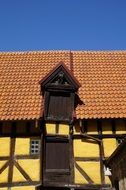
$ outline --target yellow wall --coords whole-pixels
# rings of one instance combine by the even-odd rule
[[[38,159],[29,159],[31,160],[27,159],[23,160],[20,159],[18,162],[19,164],[26,172],[31,178],[33,181],[39,181],[40,179],[40,160]]]
[[[74,141],[74,156],[77,157],[99,157],[99,145],[93,141],[85,139],[86,140],[77,139],[75,140]]]
[[[8,181],[8,166],[0,175],[0,182],[3,183],[7,183]]]
[[[85,174],[89,174],[88,175],[94,183],[95,184],[99,184],[101,183],[100,170],[100,162],[98,162],[90,161],[92,162],[88,161],[83,162],[81,161],[77,161],[77,163],[83,171],[87,173]],[[81,183],[81,184],[85,183],[85,184],[89,183],[81,174],[79,171],[78,172],[76,168],[75,173],[75,182],[77,183]]]
[[[15,153],[17,155],[28,155],[30,151],[30,138],[16,138],[16,142]]]
[[[11,190],[35,190],[35,187],[33,186],[24,186],[20,187],[21,186],[17,187],[12,187]],[[0,190],[8,190],[8,188],[0,188]]]
[[[65,135],[69,135],[69,125],[65,124],[59,124],[58,129],[58,134],[56,131],[56,124],[52,123],[47,123],[46,126],[46,130],[47,134],[54,134]]]
[[[35,187],[33,186],[25,186],[21,187],[12,187],[11,190],[35,190]]]
[[[109,176],[105,176],[105,183],[107,184],[111,184],[111,180],[110,180]]]
[[[3,137],[5,138],[0,138],[0,155],[5,156],[9,156],[10,152],[10,138],[8,137]]]
[[[87,157],[99,157],[99,145],[93,141],[88,139],[83,140],[79,139],[75,139],[74,142],[74,157],[86,158]],[[100,172],[100,162],[96,162],[92,161],[91,162],[87,161],[76,161],[76,162],[80,167],[80,168],[86,172],[89,177],[93,180],[95,184],[99,184],[101,183]],[[75,178],[75,183],[87,184],[88,182],[82,175],[75,166],[74,174]]]
[[[24,181],[22,182],[26,181],[26,180],[17,168],[14,166],[13,171],[13,177],[12,181],[15,182],[17,182]]]
[[[47,123],[46,126],[46,130],[47,134],[55,134],[56,132],[56,125],[53,123]]]
[[[88,139],[84,138],[86,139],[74,139],[73,141],[74,153],[74,157],[78,157],[85,158],[91,157],[96,158],[94,157],[99,157],[99,146],[95,141]],[[33,181],[40,181],[40,160],[38,159],[19,159],[15,161],[19,162],[18,163],[25,171],[30,177]],[[94,181],[94,184],[99,184],[101,183],[100,172],[100,163],[95,161],[76,161],[76,162],[80,167],[81,169],[85,171],[90,178]],[[15,156],[18,155],[27,155],[27,157],[30,153],[30,138],[16,138]],[[116,148],[117,146],[116,139],[114,138],[105,138],[104,137],[103,142],[105,157],[109,157]],[[10,138],[8,137],[3,137],[1,138],[0,139],[0,156],[9,156],[10,152]],[[86,184],[88,184],[88,182],[78,170],[75,166],[74,168],[74,172],[75,180],[74,178],[75,183]],[[122,134],[126,133],[126,127],[123,120],[116,120],[115,122],[116,130],[116,134]],[[87,130],[87,134],[98,134],[97,129],[97,122],[94,120],[89,120],[88,123]],[[105,134],[112,134],[112,131],[111,120],[103,120],[102,123],[102,133]],[[25,182],[26,180],[22,175],[18,169],[14,166],[13,175],[13,179],[12,177],[13,182]],[[58,135],[69,135],[69,125],[65,124],[59,124]],[[47,123],[46,126],[46,130],[47,134],[56,134],[56,124]],[[0,182],[4,183],[8,181],[8,166],[0,175]],[[14,187],[10,189],[12,190],[32,190],[36,188],[32,186],[28,186],[26,187]],[[8,133],[9,130],[10,132],[10,124],[9,122],[5,122],[3,126],[4,126],[4,128],[3,132]],[[74,128],[74,134],[80,134],[80,127],[78,122]],[[0,169],[4,165],[6,161],[0,161]],[[110,180],[106,175],[105,179],[106,183],[110,184]],[[22,121],[22,123],[18,122],[18,127],[20,127],[24,125]],[[25,128],[22,128],[22,130],[18,130],[18,132],[25,132]],[[7,188],[0,188],[0,190],[7,190]]]
[[[117,139],[111,138],[105,138],[107,139],[103,139],[104,150],[105,156],[105,157],[109,157],[117,147],[116,140]]]
[[[33,181],[38,181],[39,184],[40,178],[40,159],[16,159],[16,161],[22,168],[30,177]],[[30,138],[16,138],[15,151],[14,155],[30,155]],[[0,138],[0,156],[8,156],[9,158],[10,152],[10,138]],[[26,180],[17,168],[14,165],[13,172],[12,181],[15,182],[25,182]],[[7,183],[8,181],[8,171],[9,167],[7,167],[0,175],[0,183]],[[0,161],[0,169],[2,168],[7,161],[7,160],[5,161]],[[23,189],[25,188],[23,187],[15,187],[11,189]],[[35,188],[33,187],[26,187],[25,189],[31,190]]]

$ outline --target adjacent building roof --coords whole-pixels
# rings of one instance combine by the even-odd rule
[[[82,102],[83,103],[76,108],[76,117],[81,119],[96,118],[126,118],[126,51],[40,51],[32,52],[1,52],[0,55],[0,119],[3,120],[38,119],[42,116],[43,106],[43,100],[39,83],[59,62],[63,62],[66,66],[74,75],[81,85],[79,89],[78,94]]]

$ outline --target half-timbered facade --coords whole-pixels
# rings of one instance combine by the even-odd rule
[[[126,85],[126,51],[91,52],[89,51],[43,51],[41,52],[14,52],[0,53],[0,190],[19,190],[64,189],[78,190],[81,189],[89,190],[111,189],[112,172],[107,168],[105,160],[109,158],[112,153],[124,139],[126,135]]]

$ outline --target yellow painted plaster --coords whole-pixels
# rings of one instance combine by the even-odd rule
[[[95,143],[93,142],[95,141],[91,141],[87,142],[89,141],[84,141],[80,139],[76,139],[75,141],[74,139],[74,156],[77,157],[99,157],[99,145]]]
[[[12,178],[13,182],[15,182],[26,181],[26,180],[22,175],[18,169],[14,166],[14,168],[13,172],[14,170],[13,175],[13,180]]]
[[[77,162],[79,166],[83,169],[94,182],[96,184],[100,184],[101,183],[100,174],[100,163],[98,162]]]
[[[69,133],[69,125],[63,124],[59,124],[59,134],[62,135],[68,135]]]
[[[23,160],[18,160],[19,165],[20,165],[31,178],[33,181],[39,181],[40,179],[40,160],[38,159],[27,159]]]
[[[84,184],[88,184],[87,180],[83,177],[79,171],[75,168],[74,173],[74,181],[75,183]]]
[[[9,170],[8,166],[0,175],[0,182],[4,183],[8,182],[8,168]]]
[[[33,186],[25,186],[21,187],[12,187],[11,190],[35,190],[35,187]]]
[[[59,124],[58,134],[63,135],[68,135],[69,133],[69,125],[63,124]],[[46,130],[47,134],[56,134],[56,124],[52,123],[47,123],[46,126]]]
[[[112,125],[110,120],[104,120],[106,121],[102,121],[102,134],[112,134]]]
[[[47,134],[56,134],[56,124],[48,123],[46,125],[46,130]]]
[[[3,166],[3,165],[8,161],[0,161],[0,170]]]
[[[30,151],[30,138],[16,138],[16,142],[15,153],[17,155],[25,155],[23,154],[28,155]]]
[[[109,139],[103,139],[104,150],[105,156],[105,157],[109,157],[117,147],[116,143],[116,139],[112,138],[107,138]]]
[[[100,172],[100,163],[98,162],[79,162],[81,161],[77,162],[77,163],[87,174],[94,182],[96,184],[100,184],[101,183]]]
[[[9,156],[10,152],[10,138],[6,137],[2,137],[4,138],[0,138],[0,155],[3,156]]]
[[[8,188],[0,188],[0,190],[8,190]]]
[[[105,180],[106,184],[111,184],[110,178],[107,176],[105,176]]]
[[[124,134],[125,133],[126,135],[126,128],[125,124],[123,120],[116,120],[116,134]]]

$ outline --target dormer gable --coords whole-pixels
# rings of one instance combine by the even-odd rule
[[[45,120],[56,121],[65,121],[69,122],[72,121],[73,117],[74,108],[75,102],[74,104],[75,98],[75,94],[80,86],[80,84],[70,71],[68,69],[64,63],[59,63],[54,69],[47,74],[47,76],[40,81],[42,93],[44,97],[44,116]]]
[[[56,88],[60,87],[58,88],[64,88],[69,89],[71,88],[76,92],[81,85],[80,84],[71,72],[69,69],[68,71],[68,69],[64,63],[60,62],[57,66],[50,71],[40,82],[42,89],[43,93],[44,92],[46,88],[52,87]]]

